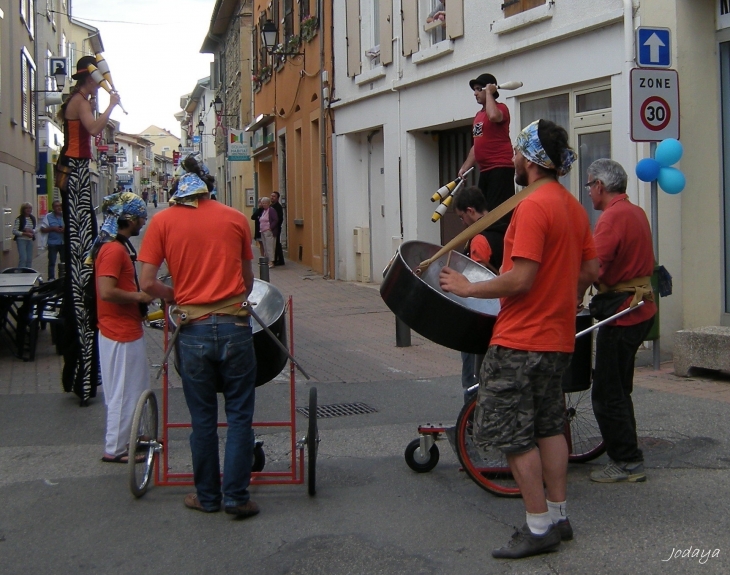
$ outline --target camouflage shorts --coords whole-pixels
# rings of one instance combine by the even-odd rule
[[[559,435],[564,432],[564,405],[561,381],[563,373],[569,365],[572,354],[559,352],[528,352],[494,345],[489,348],[481,369],[481,381],[474,413],[474,440],[482,448],[492,447],[500,449],[504,453],[523,453],[535,447],[535,439]]]

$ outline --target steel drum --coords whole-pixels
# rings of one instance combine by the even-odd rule
[[[288,344],[286,335],[285,306],[285,300],[281,292],[274,285],[255,278],[252,292],[249,298],[249,302],[259,317],[276,336],[279,341],[288,349]],[[256,387],[260,386],[274,379],[284,368],[288,360],[287,356],[274,342],[253,317],[250,317],[257,368]],[[173,353],[175,370],[180,374],[177,345]],[[174,330],[176,325],[173,317],[168,315],[170,330]],[[220,392],[218,382],[216,386]]]
[[[449,348],[469,353],[482,354],[486,352],[500,307],[499,299],[463,298],[440,290],[438,277],[441,270],[446,264],[449,254],[445,254],[435,261],[419,276],[413,272],[421,262],[435,255],[442,246],[419,241],[407,241],[400,246],[385,276],[380,288],[381,297],[396,316],[412,329],[429,340]],[[449,267],[464,274],[472,282],[490,280],[496,277],[494,273],[460,253],[451,252]]]

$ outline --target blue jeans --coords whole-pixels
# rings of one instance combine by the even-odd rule
[[[64,244],[57,245],[53,244],[48,244],[48,279],[50,280],[55,279],[56,273],[56,261],[58,256],[60,255],[60,261],[62,265],[64,262]]]
[[[251,327],[225,322],[229,316],[212,316],[208,323],[200,324],[193,322],[181,328],[177,348],[185,397],[191,415],[192,431],[190,438],[195,486],[199,502],[207,510],[219,510],[222,498],[225,506],[244,505],[250,498],[249,491],[254,441],[252,425],[255,402],[256,365]],[[228,426],[223,475],[223,498],[221,492],[219,441],[217,430],[218,412],[216,385],[223,391]]]
[[[18,248],[19,256],[19,260],[18,267],[32,268],[33,252],[33,240],[27,239],[17,239],[16,243]]]

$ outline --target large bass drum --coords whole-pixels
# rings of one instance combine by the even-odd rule
[[[438,279],[439,273],[449,259],[449,267],[464,274],[472,282],[490,280],[496,277],[494,273],[460,253],[445,254],[435,261],[420,275],[413,272],[421,262],[434,256],[442,247],[420,241],[407,241],[400,246],[385,276],[380,289],[381,296],[386,304],[400,320],[422,336],[436,343],[452,349],[469,353],[482,354],[486,352],[500,307],[499,299],[463,298],[441,290]]]
[[[255,311],[260,318],[283,345],[288,348],[286,332],[285,309],[285,301],[281,292],[270,283],[255,278],[253,288],[249,301]],[[260,386],[274,379],[284,368],[288,360],[287,356],[263,329],[256,320],[251,317],[252,333],[257,365],[256,387]],[[177,345],[173,353],[175,370],[180,374]],[[175,328],[175,317],[168,315],[168,319],[171,333]]]

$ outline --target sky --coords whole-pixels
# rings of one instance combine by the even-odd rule
[[[152,124],[180,136],[180,128],[173,115],[180,111],[180,96],[192,92],[198,79],[209,77],[212,55],[199,53],[208,30],[215,0],[72,0],[72,16],[99,29],[104,47],[104,55],[127,115],[117,108],[112,112],[112,119],[119,121],[121,132],[140,133]],[[100,108],[105,110],[108,100],[104,92],[99,90]],[[72,62],[71,67],[74,72],[76,63]]]

